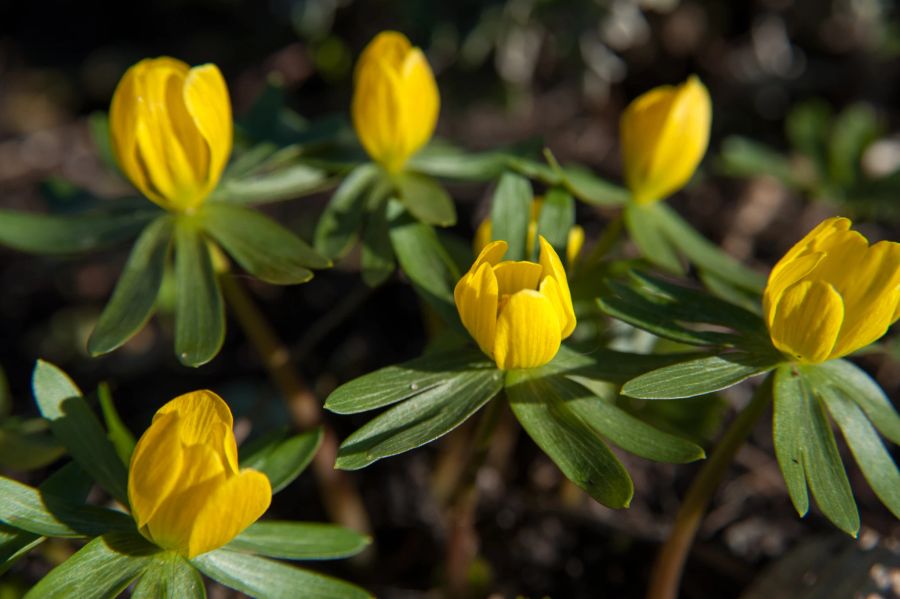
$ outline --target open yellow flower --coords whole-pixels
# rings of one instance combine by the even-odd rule
[[[569,231],[566,247],[566,264],[571,269],[583,246],[585,236],[583,228],[575,224]],[[532,203],[526,241],[526,255],[532,255],[537,234],[538,219],[543,205],[543,197],[535,197]],[[476,231],[473,244],[474,250],[477,255],[492,239],[492,222],[490,218],[486,218],[481,222]]]
[[[625,180],[635,202],[642,204],[653,203],[674,193],[688,182],[705,154],[709,139],[712,107],[707,89],[695,75],[679,86],[663,86],[655,88],[637,98],[627,107],[620,120],[621,148]]]
[[[239,470],[232,415],[226,403],[212,391],[202,390],[179,396],[162,407],[138,442],[132,455],[128,483],[128,494],[133,516],[142,535],[157,545],[191,558],[224,545],[259,518],[269,507],[272,493],[269,480],[263,473],[250,469]]]
[[[864,235],[850,230],[851,220],[835,216],[822,222],[786,253],[773,269],[764,292],[763,305],[766,320],[772,341],[779,350],[803,363],[817,363],[842,357],[873,342],[885,334],[890,326],[900,317],[900,243],[883,241],[870,246]]]
[[[191,211],[200,205],[218,183],[231,152],[233,140],[232,112],[227,87],[218,68],[210,63],[192,68],[181,61],[167,57],[143,60],[129,68],[115,90],[110,109],[110,130],[113,149],[122,171],[145,196],[165,209],[180,212]]]
[[[508,248],[506,241],[494,241],[484,247],[468,272],[461,279],[455,287],[454,296],[462,323],[476,341],[483,352],[495,360],[497,367],[503,370],[538,367],[552,360],[558,351],[561,341],[570,335],[575,328],[576,320],[566,276],[562,263],[550,244],[541,235],[539,263],[524,261],[500,261]]]
[[[355,69],[354,78],[355,87],[352,103],[352,120],[361,144],[372,159],[392,173],[400,172],[409,158],[430,140],[436,125],[440,106],[439,92],[427,59],[419,48],[414,48],[404,34],[392,31],[386,31],[377,35],[362,52]]]

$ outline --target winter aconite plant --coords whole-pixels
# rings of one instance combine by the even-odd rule
[[[37,405],[73,459],[37,489],[0,477],[0,521],[15,531],[13,540],[21,548],[12,561],[51,537],[84,539],[87,543],[48,574],[29,592],[28,597],[115,597],[133,583],[132,597],[206,597],[202,574],[251,596],[370,597],[355,585],[269,559],[316,560],[350,556],[362,550],[369,541],[357,533],[332,525],[267,520],[257,521],[268,508],[273,494],[292,481],[311,460],[321,441],[320,430],[290,439],[272,438],[238,462],[231,412],[225,402],[210,391],[197,391],[177,397],[160,408],[146,432],[135,445],[124,428],[109,433],[111,441],[74,383],[55,366],[40,361],[35,369],[33,384]],[[115,501],[110,508],[86,504],[86,495],[96,483]],[[129,465],[121,448],[132,451]]]

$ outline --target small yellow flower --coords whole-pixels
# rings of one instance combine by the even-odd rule
[[[217,185],[231,152],[233,140],[232,115],[228,91],[222,75],[215,65],[207,64],[191,68],[181,61],[167,57],[141,60],[128,69],[115,90],[110,109],[110,127],[113,149],[122,171],[145,196],[165,209],[180,212],[191,211],[198,207]]]
[[[900,243],[883,241],[870,246],[866,238],[850,228],[852,223],[847,218],[833,217],[822,222],[786,253],[773,269],[764,292],[763,305],[766,320],[772,341],[779,350],[803,363],[817,363],[845,356],[879,339],[900,316]]]
[[[621,148],[625,179],[635,202],[642,204],[653,203],[674,193],[688,182],[705,154],[709,139],[712,107],[707,89],[695,75],[679,86],[663,86],[655,88],[635,99],[623,113],[620,123]]]
[[[250,469],[239,470],[232,415],[226,403],[212,391],[202,390],[179,396],[162,407],[136,445],[130,464],[128,494],[132,512],[141,534],[157,545],[191,558],[224,545],[255,521],[268,509],[272,494],[269,480],[263,473]]]
[[[570,230],[567,238],[566,251],[567,266],[571,269],[583,246],[585,236],[583,228],[575,224]],[[534,249],[535,240],[537,233],[537,223],[543,204],[543,197],[535,197],[532,203],[526,241],[526,254],[530,256]],[[477,255],[492,240],[492,222],[490,218],[486,218],[481,222],[476,231],[473,243],[474,250]]]
[[[497,367],[503,370],[538,367],[552,360],[558,351],[561,341],[570,335],[575,328],[576,320],[566,276],[562,263],[550,244],[541,235],[539,263],[524,261],[500,261],[508,247],[506,241],[494,241],[485,246],[466,275],[455,285],[454,296],[462,323],[476,341],[483,352],[495,360]]]
[[[392,173],[400,172],[409,158],[430,140],[436,125],[440,106],[439,92],[427,59],[419,48],[415,48],[402,33],[387,30],[377,35],[362,52],[355,69],[354,78],[355,87],[352,104],[352,119],[361,144],[372,159]]]

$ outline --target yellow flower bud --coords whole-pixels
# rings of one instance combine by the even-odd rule
[[[817,363],[845,356],[879,339],[900,316],[900,243],[883,241],[870,246],[864,236],[850,229],[852,222],[845,218],[835,217],[824,220],[782,257],[770,274],[763,298],[763,309],[772,341],[780,351],[803,363]]]
[[[506,241],[494,241],[485,246],[468,272],[455,287],[454,298],[463,324],[485,354],[495,360],[497,367],[503,370],[538,367],[552,360],[558,351],[561,341],[571,334],[577,324],[564,268],[553,248],[543,237],[539,237],[540,249],[539,263],[524,261],[500,261],[508,247]]]
[[[635,202],[642,204],[652,203],[665,198],[681,188],[688,182],[705,154],[709,139],[711,119],[711,102],[707,89],[695,75],[679,86],[660,86],[636,98],[627,108],[620,119],[621,148],[625,179]]]
[[[567,238],[566,251],[567,266],[571,268],[581,251],[585,237],[583,228],[575,224],[570,230]],[[531,206],[531,213],[527,231],[526,246],[526,254],[531,255],[533,251],[537,230],[537,223],[543,204],[543,197],[535,197]],[[480,224],[476,230],[473,242],[474,253],[478,254],[492,240],[492,222],[490,218],[486,218]]]
[[[191,558],[224,545],[255,521],[268,509],[272,494],[269,480],[263,473],[250,469],[239,470],[232,415],[226,403],[212,391],[202,390],[182,395],[164,405],[155,415],[152,423],[139,440],[132,455],[128,483],[128,494],[133,516],[142,535],[157,545]]]
[[[216,186],[230,156],[233,140],[232,112],[227,88],[219,69],[211,63],[192,68],[181,61],[167,57],[143,60],[128,69],[115,90],[110,109],[110,130],[113,149],[122,171],[145,196],[165,209],[180,212],[191,211],[198,207]]]
[[[391,173],[400,172],[409,158],[430,140],[436,125],[440,106],[439,92],[427,59],[419,48],[414,48],[404,34],[386,30],[376,36],[363,51],[355,68],[354,79],[355,86],[352,104],[352,120],[361,144],[372,159]]]

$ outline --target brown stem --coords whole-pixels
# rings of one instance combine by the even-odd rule
[[[469,590],[469,571],[477,553],[478,538],[475,528],[475,514],[477,503],[477,475],[487,458],[492,437],[498,423],[503,403],[502,398],[497,397],[491,400],[481,416],[471,444],[471,452],[457,489],[451,498],[449,512],[449,526],[446,557],[446,570],[448,594],[453,597],[465,597]]]
[[[738,450],[749,435],[771,399],[771,375],[757,389],[751,401],[734,419],[710,457],[704,464],[686,493],[669,536],[658,555],[652,571],[646,599],[673,599],[677,597],[683,569],[690,549],[708,505]]]
[[[338,447],[337,435],[324,420],[319,400],[307,386],[292,364],[290,352],[277,336],[270,324],[237,278],[224,273],[220,278],[224,296],[235,317],[258,354],[263,365],[280,391],[296,425],[304,431],[322,425],[324,432],[322,444],[312,462],[313,472],[317,480],[326,509],[333,520],[352,529],[366,533],[371,531],[369,519],[357,490],[346,474],[334,468]]]

